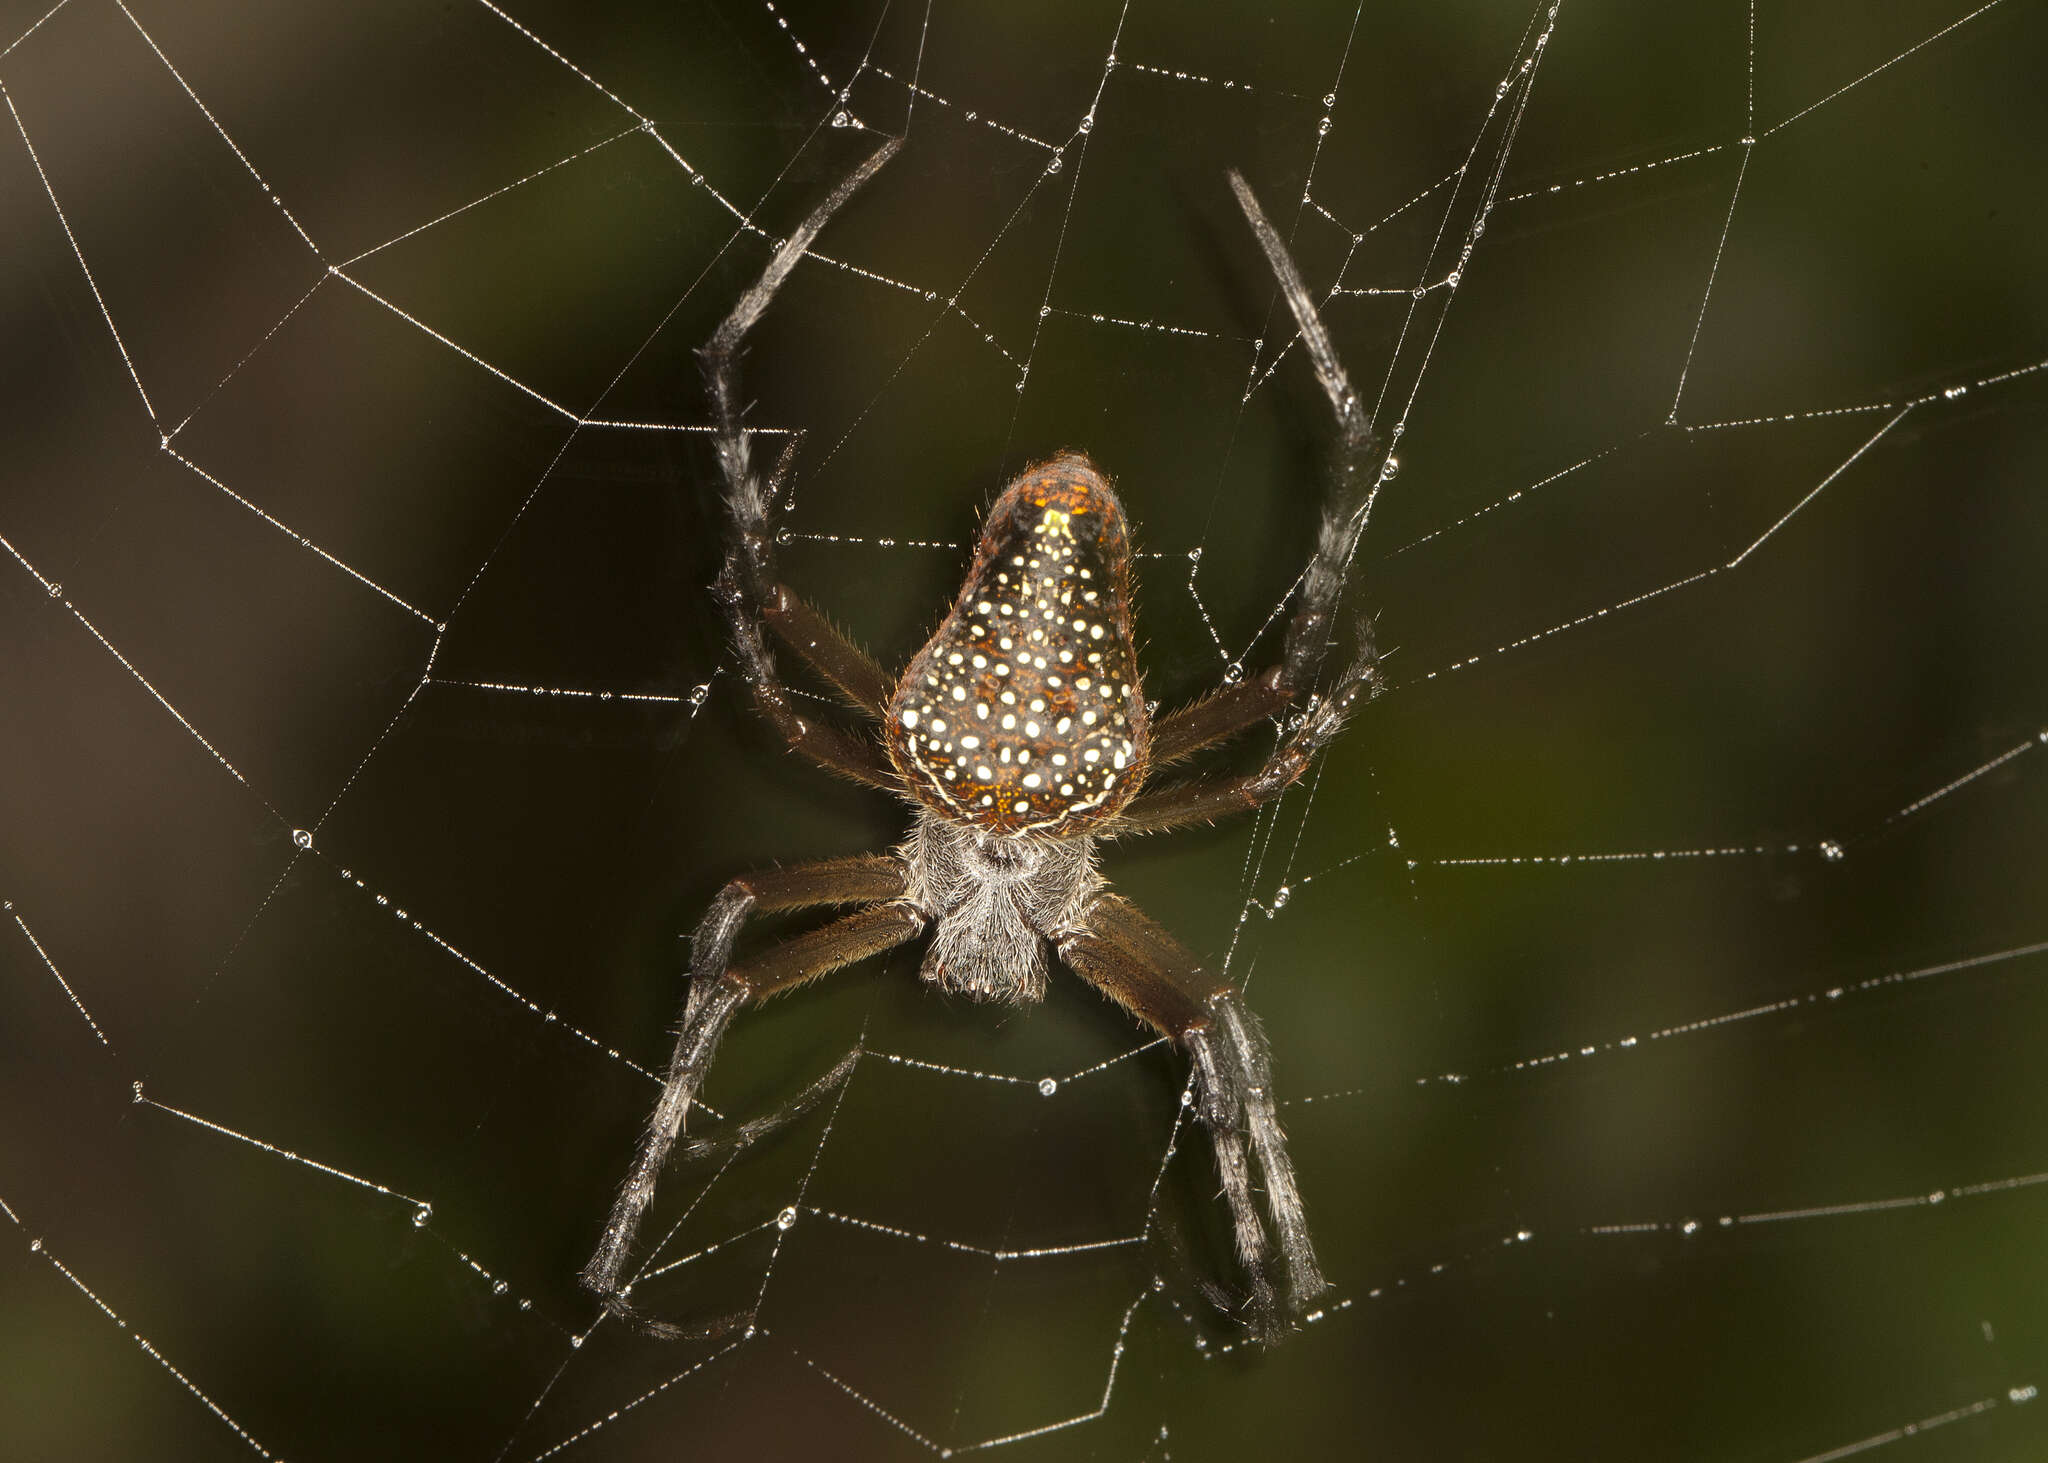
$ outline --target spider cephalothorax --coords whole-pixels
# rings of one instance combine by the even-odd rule
[[[857,856],[739,877],[722,891],[694,933],[688,996],[662,1094],[583,1280],[618,1314],[632,1316],[625,1262],[657,1180],[729,1021],[740,1008],[929,933],[924,978],[977,1001],[1020,1003],[1041,998],[1053,957],[1188,1053],[1195,1110],[1211,1135],[1257,1333],[1276,1336],[1283,1312],[1324,1290],[1277,1115],[1265,1042],[1233,986],[1132,905],[1109,891],[1096,865],[1097,841],[1209,821],[1260,805],[1294,783],[1376,683],[1369,634],[1335,676],[1322,678],[1338,598],[1372,496],[1388,466],[1286,250],[1240,177],[1230,181],[1276,277],[1338,424],[1338,452],[1321,528],[1274,666],[1151,722],[1132,638],[1129,526],[1105,475],[1083,454],[1068,451],[1024,470],[991,506],[960,595],[934,635],[895,682],[776,577],[772,514],[788,455],[766,481],[756,473],[739,411],[738,348],[822,226],[897,149],[889,142],[843,182],[785,243],[701,352],[731,523],[729,552],[715,588],[754,707],[792,749],[824,767],[909,800],[917,823],[894,854]],[[1253,772],[1150,788],[1153,771],[1291,711],[1274,749]],[[870,719],[869,730],[855,734],[800,712],[779,677],[771,635]],[[750,915],[827,905],[855,906],[837,920],[734,960],[734,941]],[[1254,1197],[1253,1171],[1264,1181],[1264,1218]],[[740,1142],[767,1125],[738,1124]]]
[[[1047,976],[1047,944],[1081,927],[1087,907],[1104,882],[1095,867],[1093,839],[1083,834],[1060,839],[990,832],[925,811],[901,851],[906,873],[906,899],[932,919],[932,939],[922,967],[923,977],[946,991],[978,1000],[1020,1003],[1042,998]]]

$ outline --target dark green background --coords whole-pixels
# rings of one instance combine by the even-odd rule
[[[1545,16],[1513,5],[573,5],[480,5],[71,2],[0,58],[0,431],[0,899],[0,1380],[0,1450],[15,1458],[238,1459],[251,1447],[135,1343],[138,1335],[276,1457],[531,1459],[601,1421],[560,1457],[913,1458],[1090,1414],[1103,1416],[1005,1449],[1008,1458],[1809,1459],[1960,1408],[1980,1411],[1878,1448],[1897,1462],[2048,1456],[2046,1186],[1966,1190],[2048,1170],[2041,954],[1865,988],[1860,984],[2048,939],[2048,748],[1905,810],[2044,729],[2045,372],[1940,395],[2048,357],[2040,9],[2006,0],[1777,131],[1791,117],[1968,14],[1968,4],[1563,4],[1533,83],[1487,113]],[[764,1334],[604,1421],[710,1353],[599,1327],[574,1286],[654,1088],[603,1047],[655,1068],[677,1009],[681,933],[737,870],[888,845],[903,811],[778,754],[719,677],[703,707],[453,685],[688,696],[721,660],[706,598],[719,518],[702,436],[574,422],[702,423],[691,353],[769,251],[719,199],[779,236],[884,132],[906,149],[817,246],[854,269],[801,267],[752,344],[753,421],[803,431],[787,572],[890,665],[914,651],[959,573],[979,506],[1026,461],[1083,446],[1116,477],[1138,529],[1148,694],[1172,702],[1215,682],[1265,624],[1307,553],[1328,421],[1298,351],[1283,358],[1270,280],[1222,181],[1244,169],[1323,292],[1332,329],[1363,391],[1415,406],[1359,560],[1352,604],[1378,616],[1392,688],[1274,816],[1113,851],[1111,878],[1248,988],[1272,1038],[1296,1162],[1340,1310],[1267,1356],[1240,1350],[1198,1285],[1231,1274],[1205,1141],[1185,1141],[1155,1192],[1184,1070],[1157,1048],[1041,1099],[1034,1087],[1137,1046],[1130,1023],[1069,980],[1030,1013],[955,1007],[918,991],[908,954],[742,1018],[708,1088],[727,1113],[766,1111],[853,1046],[1026,1081],[996,1083],[865,1059],[840,1104],[725,1171],[671,1171],[655,1215],[672,1257],[748,1232],[639,1292],[664,1314],[715,1313],[763,1293]],[[1454,295],[1397,292],[1444,279],[1514,116],[1496,202]],[[130,1100],[150,1099],[393,1190],[351,1184]],[[1911,400],[1926,398],[1751,555],[1726,567]],[[999,1264],[941,1243],[1025,1251],[1147,1234],[1148,1243]],[[66,1000],[29,933],[94,1015],[104,1046]],[[296,533],[418,610],[414,615],[296,542]],[[1477,148],[1471,184],[1422,197]],[[759,1229],[808,1182],[793,1229]]]

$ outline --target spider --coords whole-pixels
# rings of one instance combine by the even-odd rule
[[[778,579],[771,514],[789,470],[794,442],[764,481],[751,459],[737,369],[741,345],[820,230],[901,145],[891,139],[846,177],[786,241],[698,354],[713,413],[715,447],[729,515],[728,550],[714,589],[753,708],[793,751],[824,768],[906,799],[916,812],[908,839],[892,853],[833,859],[740,876],[724,886],[694,932],[687,998],[663,1088],[595,1253],[579,1278],[615,1312],[660,1335],[703,1335],[637,1315],[621,1278],[665,1161],[735,1012],[930,932],[921,978],[942,990],[980,1002],[1030,1004],[1044,995],[1049,955],[1180,1047],[1191,1061],[1191,1104],[1213,1143],[1254,1331],[1268,1340],[1324,1288],[1272,1094],[1267,1045],[1233,985],[1106,884],[1096,865],[1099,841],[1177,828],[1257,807],[1297,781],[1358,703],[1378,691],[1370,626],[1360,623],[1354,654],[1318,693],[1335,613],[1374,488],[1391,471],[1285,246],[1239,174],[1228,179],[1284,295],[1338,427],[1332,485],[1277,664],[1152,721],[1143,695],[1133,641],[1129,527],[1109,480],[1083,453],[1068,451],[1024,469],[989,508],[962,590],[945,620],[896,681]],[[1250,774],[1152,786],[1157,770],[1274,718],[1287,718],[1272,754]],[[871,727],[857,734],[798,710],[778,671],[771,636],[865,715]],[[853,911],[735,962],[734,940],[750,917],[835,904]],[[1254,1164],[1264,1185],[1264,1220],[1254,1199]]]

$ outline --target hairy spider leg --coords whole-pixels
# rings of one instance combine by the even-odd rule
[[[871,786],[893,788],[896,782],[878,744],[799,713],[780,677],[767,638],[771,631],[866,713],[879,717],[891,691],[891,679],[861,650],[777,579],[772,514],[777,488],[788,471],[795,445],[793,439],[767,483],[753,466],[750,436],[743,424],[739,356],[745,339],[824,226],[897,151],[901,139],[889,139],[843,180],[778,248],[756,283],[743,296],[698,353],[714,419],[714,446],[725,488],[729,514],[728,552],[713,591],[727,623],[754,708],[794,750],[825,768]]]
[[[1340,733],[1356,705],[1377,695],[1382,685],[1376,674],[1376,649],[1370,626],[1362,623],[1357,630],[1358,651],[1325,692],[1319,695],[1274,752],[1257,770],[1241,776],[1199,779],[1140,795],[1127,808],[1106,834],[1111,837],[1159,832],[1194,823],[1206,823],[1256,808],[1294,784],[1305,773],[1317,754]]]
[[[1270,1340],[1281,1326],[1273,1272],[1273,1248],[1253,1197],[1253,1161],[1264,1181],[1267,1214],[1279,1252],[1290,1303],[1297,1307],[1328,1288],[1314,1255],[1302,1203],[1273,1099],[1268,1049],[1259,1028],[1234,988],[1208,970],[1173,936],[1122,897],[1105,894],[1088,909],[1084,929],[1059,944],[1061,958],[1094,987],[1187,1051],[1193,1068],[1197,1112],[1211,1137],[1224,1194],[1232,1215],[1237,1254],[1251,1284],[1249,1311],[1254,1332]]]
[[[1299,587],[1296,611],[1287,625],[1280,661],[1267,670],[1161,718],[1154,730],[1154,756],[1159,763],[1171,762],[1239,733],[1313,693],[1328,652],[1332,622],[1377,488],[1389,473],[1389,451],[1380,445],[1290,254],[1242,177],[1232,171],[1229,182],[1269,263],[1337,422],[1338,438],[1315,548]],[[1356,652],[1293,735],[1282,742],[1259,772],[1223,785],[1195,784],[1140,796],[1110,833],[1153,832],[1254,807],[1291,785],[1306,770],[1315,752],[1335,736],[1358,699],[1377,694],[1376,653],[1369,626],[1361,624]]]
[[[631,1166],[593,1256],[579,1276],[582,1284],[603,1298],[614,1314],[633,1316],[621,1282],[629,1252],[654,1194],[658,1179],[730,1019],[740,1007],[906,941],[924,928],[924,917],[896,901],[904,890],[904,867],[898,859],[877,855],[833,860],[742,876],[728,883],[705,913],[694,934],[688,997],[661,1095],[644,1129]],[[866,904],[869,908],[785,941],[736,966],[730,962],[734,940],[750,916],[831,904]]]

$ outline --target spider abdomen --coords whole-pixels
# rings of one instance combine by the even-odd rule
[[[1104,477],[1083,454],[1067,453],[1028,469],[1011,482],[988,513],[965,584],[951,612],[906,671],[892,700],[887,735],[890,758],[914,795],[940,813],[998,833],[1063,836],[1113,815],[1142,783],[1149,751],[1147,718],[1131,631],[1129,533],[1122,507]]]

